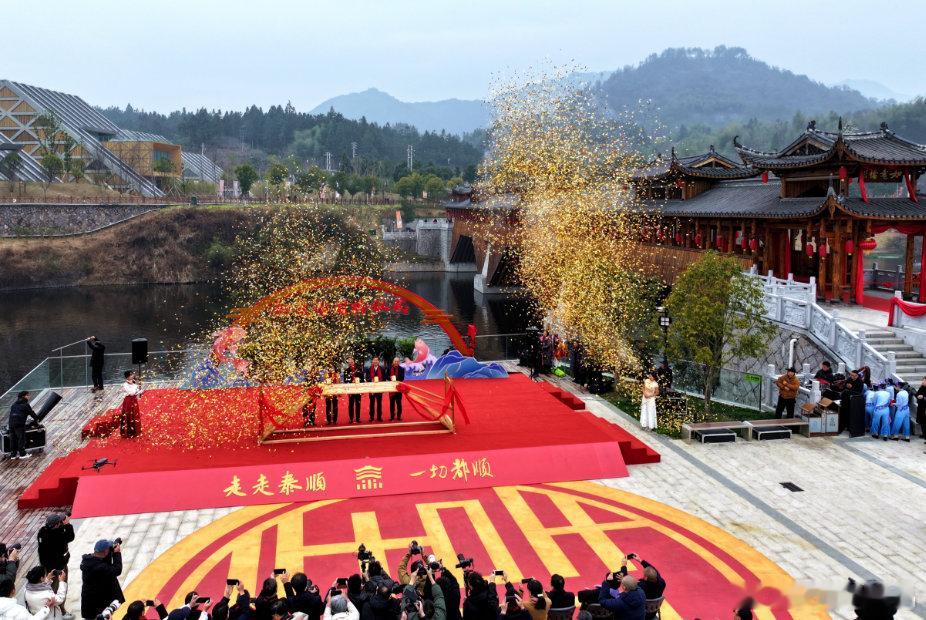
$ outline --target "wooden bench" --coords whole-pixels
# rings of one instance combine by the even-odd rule
[[[729,430],[734,432],[739,436],[744,431],[748,432],[749,428],[746,423],[741,421],[731,420],[732,421],[692,423],[687,423],[682,425],[682,438],[690,444],[692,432],[702,430]]]
[[[747,439],[752,440],[754,437],[754,431],[758,429],[772,427],[783,427],[796,428],[799,432],[805,436],[809,436],[809,423],[803,419],[795,418],[777,418],[773,419],[751,420],[744,423],[748,426],[747,433]]]

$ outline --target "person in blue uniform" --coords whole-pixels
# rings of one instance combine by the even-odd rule
[[[891,396],[885,385],[880,385],[875,393],[875,398],[871,430],[872,437],[876,439],[880,437],[886,441],[891,431],[890,426],[890,406]]]
[[[897,441],[901,432],[903,435],[903,441],[910,442],[910,412],[909,403],[910,393],[905,389],[899,387],[895,399],[895,409],[892,422],[891,433],[891,439]]]

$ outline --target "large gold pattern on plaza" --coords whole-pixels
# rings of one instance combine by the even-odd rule
[[[147,567],[126,589],[127,599],[159,597],[171,606],[180,605],[186,591],[220,592],[227,578],[240,578],[251,591],[277,567],[304,572],[323,589],[336,579],[358,572],[357,549],[363,543],[393,576],[410,541],[414,539],[452,568],[458,552],[475,559],[475,569],[486,575],[497,568],[506,570],[512,581],[531,576],[547,582],[553,572],[564,576],[570,589],[578,590],[600,583],[607,571],[617,568],[623,555],[633,551],[659,568],[669,583],[662,618],[725,617],[744,593],[755,593],[760,602],[759,618],[795,617],[826,618],[821,606],[800,601],[791,578],[764,556],[723,531],[689,515],[650,500],[592,483],[562,483],[558,484],[470,489],[440,493],[257,506],[240,509],[181,540]],[[704,596],[706,583],[710,583],[710,596]]]

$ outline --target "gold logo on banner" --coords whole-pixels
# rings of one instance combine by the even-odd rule
[[[645,498],[592,483],[560,483],[541,486],[510,486],[459,491],[430,502],[426,494],[244,507],[187,536],[150,564],[126,589],[127,600],[157,596],[171,607],[180,607],[184,595],[197,587],[221,565],[228,564],[227,576],[258,585],[266,575],[259,575],[258,563],[267,540],[276,540],[272,565],[305,571],[318,583],[357,571],[356,552],[361,543],[374,554],[388,574],[397,574],[389,559],[402,555],[413,538],[450,566],[459,551],[471,555],[474,548],[481,547],[476,566],[484,575],[496,567],[505,569],[512,583],[532,574],[539,560],[545,573],[586,580],[573,582],[577,589],[602,578],[601,567],[616,568],[621,557],[633,549],[621,549],[613,532],[632,529],[634,540],[685,548],[687,573],[711,574],[729,590],[738,591],[756,583],[780,593],[793,594],[794,580],[776,565],[735,537],[690,515]],[[824,607],[803,601],[790,606],[790,617],[826,618]],[[366,466],[355,470],[358,484],[382,484],[380,467]],[[681,617],[673,607],[671,586],[660,613],[665,620]],[[335,540],[318,541],[314,524],[327,524],[321,531],[339,531]],[[759,618],[778,618],[770,607],[759,606]],[[457,547],[461,534],[467,540],[478,539],[478,544]],[[661,567],[671,581],[671,562],[661,561]],[[537,502],[545,502],[549,508],[538,514]],[[578,540],[586,551],[576,552]],[[453,570],[462,583],[462,570]]]
[[[374,490],[383,488],[382,476],[383,468],[370,465],[354,469],[357,490]]]

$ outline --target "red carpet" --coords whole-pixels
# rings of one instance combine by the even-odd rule
[[[140,400],[142,435],[135,439],[112,438],[90,440],[87,445],[53,462],[19,499],[21,509],[73,504],[80,476],[92,476],[93,494],[106,493],[108,488],[130,480],[134,486],[158,482],[144,475],[167,472],[185,472],[181,478],[160,478],[161,483],[178,479],[207,494],[216,492],[210,487],[197,487],[197,474],[211,470],[231,468],[242,471],[242,484],[249,494],[253,481],[244,475],[247,468],[268,467],[267,474],[291,464],[304,465],[299,472],[391,458],[396,467],[407,467],[413,460],[423,469],[459,458],[511,460],[534,472],[519,481],[509,462],[508,474],[471,482],[468,486],[602,478],[627,474],[623,464],[656,462],[660,456],[621,428],[575,408],[581,406],[581,400],[517,374],[505,379],[475,379],[454,381],[471,421],[467,425],[457,416],[458,433],[421,436],[392,436],[263,447],[257,443],[257,388],[190,391],[171,389],[147,391]],[[301,387],[280,387],[266,392],[280,409],[286,409],[286,400],[300,400]],[[118,463],[99,472],[81,469],[102,456]],[[422,381],[415,385],[442,395],[442,381]],[[380,490],[379,494],[415,491],[404,483]],[[157,495],[169,498],[175,494],[145,485],[151,492],[120,495]],[[238,505],[250,502],[232,497],[224,502],[217,500],[212,505]],[[342,398],[339,420],[346,427],[347,402]],[[421,420],[406,404],[404,420]],[[367,420],[367,398],[363,398],[362,419]],[[545,480],[536,479],[540,469],[548,473]],[[292,419],[302,419],[296,407]],[[388,398],[383,401],[388,418]],[[427,473],[417,478],[437,478]],[[133,502],[135,511],[144,506]]]

